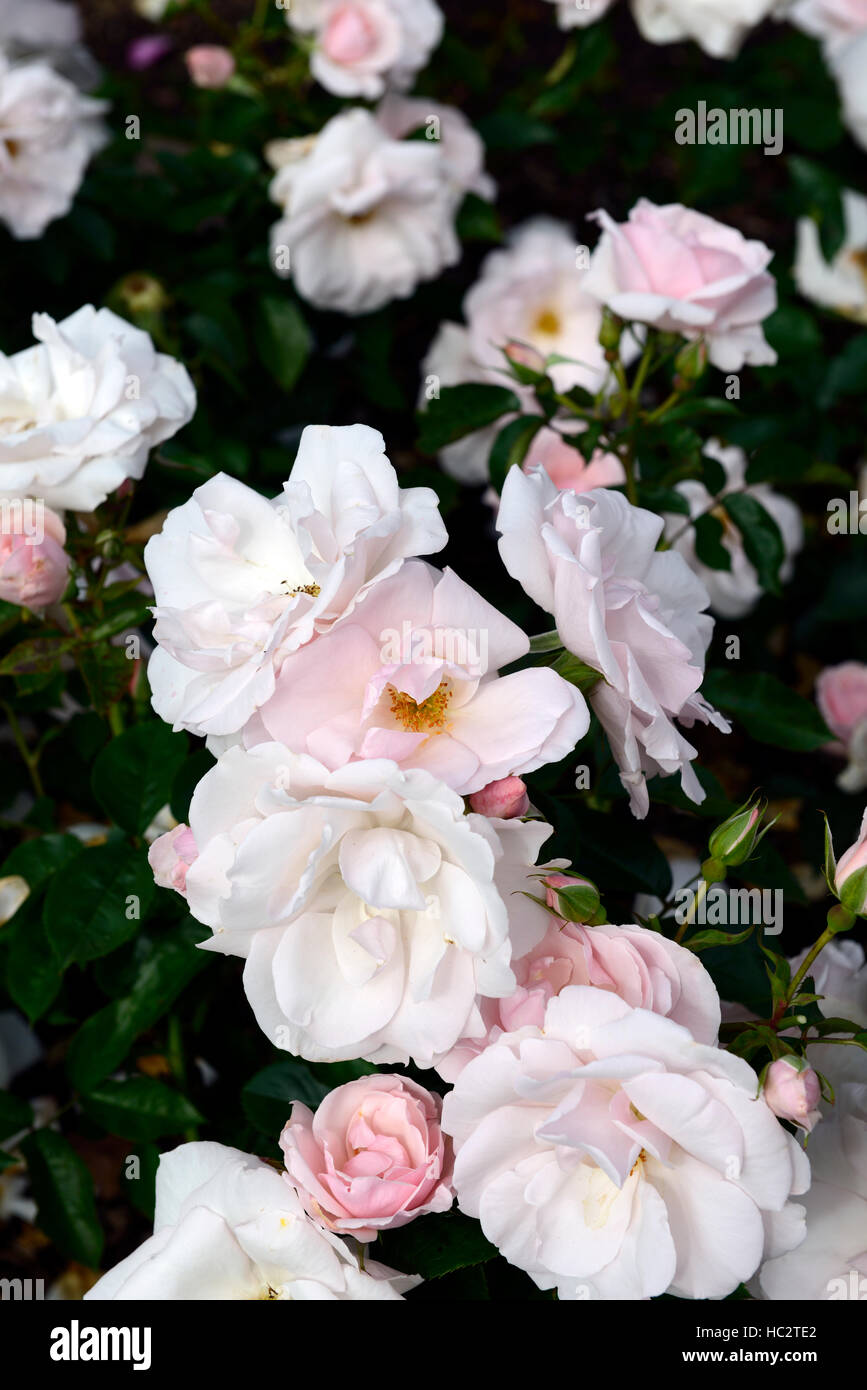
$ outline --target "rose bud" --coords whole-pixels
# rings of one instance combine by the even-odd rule
[[[766,808],[766,803],[748,802],[714,830],[709,839],[710,857],[720,865],[733,866],[742,864],[751,856],[760,838],[760,823]]]
[[[821,1117],[818,1107],[821,1096],[820,1083],[814,1070],[800,1057],[786,1056],[773,1061],[767,1072],[763,1092],[765,1100],[772,1111],[781,1119],[786,1120],[809,1132]]]
[[[216,45],[198,45],[191,48],[185,53],[184,58],[191,80],[198,87],[206,89],[218,89],[224,87],[235,72],[235,60],[229,49]]]
[[[65,528],[59,516],[50,509],[30,499],[13,499],[7,510],[0,510],[0,599],[28,608],[41,609],[59,601],[67,586],[70,560],[63,548],[66,536]]]
[[[526,815],[530,805],[526,786],[521,778],[513,776],[496,780],[488,784],[479,791],[472,794],[469,799],[471,808],[474,812],[489,817],[508,819]]]
[[[441,1099],[406,1077],[377,1073],[340,1086],[324,1098],[315,1114],[297,1102],[279,1140],[284,1153],[287,1180],[296,1188],[308,1214],[332,1231],[350,1235],[363,1242],[374,1240],[380,1230],[400,1227],[424,1213],[448,1211],[453,1199],[451,1184],[452,1155],[440,1127]]]
[[[837,864],[834,880],[834,888],[843,906],[856,915],[867,915],[867,811],[865,811],[860,828],[858,840],[843,854]]]
[[[584,924],[597,916],[600,906],[600,898],[599,891],[593,883],[585,878],[560,874],[553,874],[546,877],[545,882],[548,906],[559,914],[564,920]]]

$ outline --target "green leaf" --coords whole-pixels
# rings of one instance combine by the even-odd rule
[[[701,931],[681,943],[688,949],[697,952],[716,946],[732,946],[744,941],[750,936],[753,930],[752,926],[740,933],[730,934],[720,930],[710,929]]]
[[[840,396],[862,395],[867,389],[867,333],[863,332],[848,339],[842,352],[831,361],[828,367],[826,377],[819,394],[818,403],[820,408],[826,409],[835,403]]]
[[[704,697],[739,723],[748,735],[760,742],[795,751],[811,751],[830,741],[832,737],[815,705],[790,689],[774,676],[764,672],[742,672],[735,670],[713,670],[706,673],[702,688]]]
[[[505,476],[511,467],[522,464],[534,437],[545,422],[543,416],[522,416],[504,426],[497,435],[492,447],[489,460],[490,482],[495,491],[501,492]]]
[[[92,1179],[86,1165],[62,1135],[52,1129],[42,1128],[22,1141],[21,1149],[27,1162],[32,1192],[37,1204],[37,1225],[67,1257],[76,1260],[90,1268],[98,1268],[101,1259],[103,1239],[97,1216]]]
[[[696,518],[693,524],[696,554],[702,563],[713,569],[726,571],[731,569],[731,555],[723,544],[724,528],[718,517],[709,512]]]
[[[10,995],[32,1023],[50,1007],[60,991],[65,966],[55,953],[43,926],[41,904],[37,898],[31,896],[19,910],[15,919],[16,926],[9,952],[6,975],[6,986]]]
[[[419,449],[425,453],[435,453],[446,445],[493,423],[503,415],[521,411],[521,404],[516,394],[507,387],[488,384],[465,383],[460,385],[442,388],[439,397],[430,401],[426,410],[419,415]]]
[[[286,392],[292,391],[308,360],[312,346],[311,333],[297,303],[287,295],[264,295],[259,300],[254,321],[254,339],[259,357],[279,386]]]
[[[474,193],[468,193],[459,210],[456,221],[456,232],[461,241],[479,241],[500,242],[502,238],[502,230],[498,213],[492,204]]]
[[[110,1133],[136,1141],[146,1142],[167,1134],[178,1134],[188,1127],[202,1122],[203,1118],[193,1105],[177,1091],[157,1080],[146,1076],[133,1076],[125,1080],[108,1080],[82,1097],[82,1104],[87,1114]]]
[[[48,890],[43,909],[43,923],[48,937],[61,963],[85,962],[107,954],[135,935],[154,895],[153,876],[144,853],[120,841],[88,849],[54,876]]]
[[[840,179],[826,166],[793,154],[787,161],[787,169],[800,197],[804,212],[813,217],[819,225],[822,248],[826,259],[831,260],[843,243],[845,228]]]
[[[419,1274],[426,1279],[436,1279],[457,1270],[479,1265],[497,1257],[498,1250],[484,1237],[479,1222],[454,1209],[447,1213],[428,1215],[398,1230],[384,1233],[377,1244],[377,1257],[408,1273]]]
[[[29,1103],[5,1091],[0,1091],[0,1137],[4,1142],[18,1132],[29,1127],[33,1121],[33,1111]]]
[[[822,351],[822,337],[813,315],[806,309],[790,303],[783,303],[762,323],[767,340],[782,359],[816,354]]]
[[[317,1079],[301,1060],[287,1059],[269,1065],[255,1075],[244,1087],[241,1094],[242,1107],[249,1120],[266,1134],[276,1139],[289,1117],[293,1102],[300,1101],[314,1111],[332,1087]]]
[[[0,676],[15,676],[52,673],[56,670],[62,655],[75,647],[77,638],[58,634],[26,640],[16,645],[0,662]]]
[[[745,493],[733,493],[724,497],[723,502],[726,511],[739,530],[743,539],[746,556],[755,569],[763,589],[777,595],[781,593],[779,573],[785,558],[785,547],[780,529],[776,521],[756,497]]]
[[[81,852],[83,847],[81,841],[71,834],[47,834],[23,842],[10,852],[0,868],[0,878],[15,875],[22,877],[27,883],[32,896],[62,867]]]
[[[103,748],[96,758],[91,779],[92,791],[111,819],[130,834],[141,834],[170,799],[174,779],[187,757],[189,744],[183,734],[174,734],[168,725],[153,720],[127,729]]]
[[[153,943],[137,972],[129,993],[109,1004],[87,1019],[72,1039],[66,1058],[67,1070],[73,1085],[81,1091],[92,1091],[105,1077],[122,1063],[135,1039],[168,1011],[177,996],[189,981],[209,964],[207,954],[194,950],[185,932],[175,929],[170,936]]]

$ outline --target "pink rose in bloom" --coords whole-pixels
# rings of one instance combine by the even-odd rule
[[[584,282],[584,290],[625,320],[643,322],[690,339],[704,338],[711,363],[726,372],[738,371],[744,364],[767,365],[776,362],[776,354],[765,339],[760,323],[777,308],[775,281],[766,269],[773,255],[762,242],[746,240],[738,231],[679,204],[657,206],[642,198],[629,214],[628,222],[619,225],[603,210],[590,215],[603,229]]]
[[[333,770],[358,759],[385,758],[432,773],[463,796],[499,779],[528,772],[565,756],[588,729],[589,715],[582,694],[549,667],[496,676],[496,670],[527,653],[528,637],[448,569],[443,575],[422,561],[410,560],[396,576],[384,580],[352,613],[326,634],[285,657],[273,694],[244,733],[247,747],[273,739],[300,753],[308,753]]]
[[[65,527],[57,514],[40,503],[29,499],[13,499],[0,506],[0,599],[27,608],[42,609],[60,600],[68,583],[69,558],[63,548],[66,536]]]
[[[395,1075],[369,1075],[335,1089],[323,1100],[315,1114],[297,1102],[280,1138],[288,1179],[296,1187],[307,1213],[333,1231],[351,1235],[361,1241],[373,1241],[380,1230],[400,1227],[424,1213],[446,1211],[452,1204],[451,1174],[453,1159],[440,1127],[441,1099],[409,1079]]]
[[[443,16],[434,0],[294,0],[286,8],[286,21],[295,31],[312,36],[313,44],[310,65],[311,74],[325,89],[341,97],[360,96],[371,99],[380,96],[387,86],[405,89],[411,86],[414,75],[426,62],[443,34]]]
[[[809,1132],[822,1117],[818,1107],[821,1096],[821,1088],[815,1071],[796,1057],[784,1056],[773,1062],[767,1072],[764,1088],[765,1101],[779,1118],[788,1121]]]
[[[824,669],[816,682],[816,699],[819,709],[829,728],[844,745],[848,744],[857,726],[867,718],[867,664],[853,661]]]
[[[184,58],[191,79],[196,86],[205,89],[219,89],[225,86],[235,72],[235,60],[229,49],[216,45],[197,45],[186,51]]]
[[[188,868],[199,857],[194,835],[189,826],[181,824],[156,839],[150,847],[148,854],[148,860],[154,874],[154,879],[158,886],[173,889],[183,896],[186,896],[186,877]]]
[[[631,1006],[667,1016],[688,1029],[699,1043],[715,1044],[720,1022],[720,1001],[712,979],[695,954],[654,931],[637,925],[599,925],[590,927],[550,915],[547,933],[524,955],[511,963],[518,987],[509,997],[480,1001],[482,1017],[489,1031],[483,1039],[462,1039],[436,1068],[443,1078],[453,1084],[465,1065],[504,1034],[527,1026],[542,1027],[548,1002],[569,985],[587,985],[614,993]],[[548,876],[547,885],[566,886],[576,880],[560,874]],[[549,886],[547,894],[550,907],[556,906],[556,896]]]
[[[522,779],[517,777],[507,777],[492,782],[475,793],[470,798],[471,809],[478,814],[505,819],[509,819],[526,815],[530,805],[526,786]]]
[[[558,489],[582,492],[598,487],[619,485],[626,482],[625,468],[617,456],[599,448],[595,449],[588,461],[574,445],[567,442],[557,430],[545,427],[537,433],[528,450],[523,466],[525,474],[538,465],[542,466]]]

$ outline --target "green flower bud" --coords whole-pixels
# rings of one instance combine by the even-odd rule
[[[766,809],[766,803],[748,802],[713,831],[709,839],[709,849],[712,858],[727,866],[735,866],[744,863],[752,854],[760,837],[761,820]]]

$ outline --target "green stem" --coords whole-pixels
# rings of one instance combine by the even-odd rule
[[[821,951],[833,938],[835,933],[826,928],[818,939],[810,949],[792,980],[785,1002],[786,1006],[794,998],[801,983],[808,973],[810,968]]]
[[[27,744],[17,717],[11,707],[4,703],[2,707],[8,721],[17,748],[23,761],[26,765],[35,795],[40,798],[44,796],[44,789],[38,767],[39,754],[31,752]]]
[[[699,881],[698,887],[693,897],[693,901],[675,937],[675,942],[681,942],[689,926],[693,923],[697,910],[707,893],[709,884],[703,876]]]

